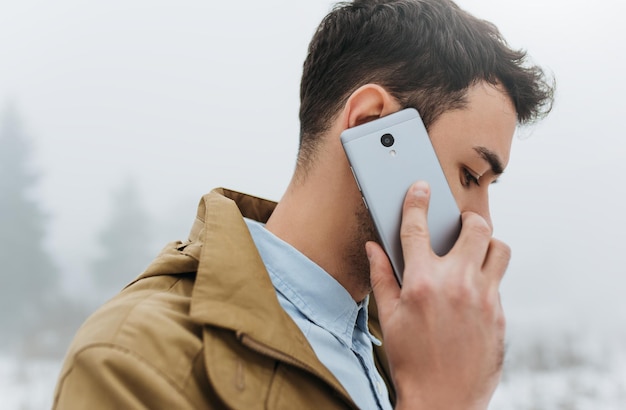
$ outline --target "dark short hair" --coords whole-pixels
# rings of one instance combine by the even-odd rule
[[[479,81],[502,84],[514,103],[519,124],[532,122],[548,113],[552,105],[554,85],[546,77],[540,67],[528,63],[525,51],[511,49],[493,24],[475,17],[461,9],[451,0],[357,0],[338,4],[321,22],[310,43],[307,57],[304,63],[300,94],[301,98],[300,117],[301,125],[299,163],[307,161],[314,155],[317,137],[326,131],[352,92],[366,83],[376,83],[391,93],[403,107],[413,107],[419,111],[427,127],[445,111],[464,107],[467,88]]]

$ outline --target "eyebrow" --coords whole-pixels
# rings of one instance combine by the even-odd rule
[[[504,168],[501,160],[498,155],[487,148],[482,146],[477,146],[473,148],[484,160],[488,162],[491,168],[492,172],[496,175],[500,175],[504,172]]]

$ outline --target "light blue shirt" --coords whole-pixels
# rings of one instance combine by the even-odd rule
[[[378,345],[382,343],[369,332],[368,326],[367,299],[358,305],[344,287],[320,267],[293,247],[265,229],[263,225],[250,219],[246,219],[250,232],[268,271],[281,305],[303,332],[319,359],[336,377],[360,409],[391,409],[386,386],[375,366],[372,343]]]

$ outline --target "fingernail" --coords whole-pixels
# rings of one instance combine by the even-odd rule
[[[411,189],[412,196],[413,195],[417,197],[423,197],[428,195],[429,190],[429,186],[427,182],[423,181],[419,181],[415,183],[414,183]]]

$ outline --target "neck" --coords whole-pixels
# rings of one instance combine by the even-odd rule
[[[306,175],[301,175],[297,171],[288,188],[266,225],[267,229],[293,246],[332,276],[348,291],[356,302],[363,300],[370,291],[369,280],[369,268],[364,250],[364,242],[359,227],[363,222],[361,198],[342,149],[334,149],[322,156],[326,161],[316,163],[307,170]]]

